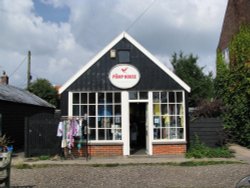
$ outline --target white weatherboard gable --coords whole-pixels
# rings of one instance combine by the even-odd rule
[[[124,38],[128,40],[130,42],[136,47],[145,55],[151,60],[166,73],[172,78],[179,84],[188,92],[192,91],[191,90],[191,88],[176,75],[170,70],[162,63],[147,50],[126,32],[123,32],[119,35],[112,41],[102,50],[93,58],[85,65],[73,76],[59,89],[59,92],[60,94],[65,90],[77,79],[93,65],[114,46],[121,40]]]

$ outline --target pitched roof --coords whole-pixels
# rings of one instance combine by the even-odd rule
[[[155,57],[147,50],[126,32],[123,32],[119,35],[112,41],[102,50],[92,59],[85,65],[74,75],[59,89],[59,92],[60,94],[65,90],[77,79],[93,65],[114,46],[120,41],[124,38],[128,40],[130,42],[136,47],[143,53],[153,62],[159,67],[167,74],[172,78],[179,84],[188,92],[192,91],[191,90],[191,88],[183,81]]]
[[[239,30],[241,25],[244,24],[250,24],[250,12],[249,14],[250,8],[250,0],[228,0],[228,2],[224,18],[224,20],[222,28],[219,42],[218,47],[218,49],[223,50],[228,47],[229,44],[232,38]]]
[[[13,102],[18,103],[33,105],[40,106],[44,107],[55,108],[55,107],[39,97],[23,89],[18,88],[13,86],[0,84],[0,100],[5,101]]]

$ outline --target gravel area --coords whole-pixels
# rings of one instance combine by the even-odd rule
[[[59,188],[68,187],[96,187],[94,188],[102,187],[106,187],[110,188],[115,187],[128,187],[132,188],[135,187],[139,188],[152,187],[200,187],[198,188],[207,187],[227,187],[225,188],[235,187],[236,182],[243,177],[250,174],[250,165],[246,164],[228,164],[224,165],[216,165],[192,167],[170,166],[165,165],[161,166],[157,165],[147,166],[149,165],[128,166],[106,167],[93,167],[80,165],[62,166],[42,168],[26,169],[18,169],[12,168],[11,175],[11,186],[22,187],[43,187],[50,188],[61,187]]]

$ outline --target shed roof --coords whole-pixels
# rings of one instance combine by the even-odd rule
[[[39,97],[23,89],[18,88],[13,86],[8,85],[4,85],[0,84],[0,100],[4,101],[8,101],[10,102],[26,104],[40,106],[44,107],[55,108],[55,107]]]
[[[62,93],[76,80],[84,73],[93,65],[105,54],[114,46],[120,41],[124,38],[128,40],[130,42],[136,47],[143,53],[154,63],[159,67],[167,74],[172,78],[183,88],[188,92],[192,91],[191,90],[191,88],[183,81],[169,69],[155,57],[147,50],[126,32],[123,32],[119,35],[112,41],[102,50],[92,59],[85,65],[74,75],[59,89],[59,93],[61,94]]]

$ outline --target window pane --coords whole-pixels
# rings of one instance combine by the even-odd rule
[[[170,125],[170,116],[168,115],[166,116],[162,116],[162,127],[169,127]]]
[[[112,116],[113,114],[113,105],[106,105],[105,116]]]
[[[107,97],[107,103],[113,103],[113,94],[111,93],[106,93]]]
[[[161,117],[157,116],[155,117],[154,118],[154,126],[156,127],[160,127],[160,118]]]
[[[153,108],[154,111],[154,115],[161,115],[160,112],[160,104],[155,104],[153,105],[154,109]]]
[[[179,103],[183,102],[182,92],[177,92],[177,102]]]
[[[73,105],[73,116],[79,116],[79,105]]]
[[[177,116],[177,127],[183,127],[184,125],[184,117],[183,116],[179,116],[178,118]]]
[[[183,139],[184,137],[183,132],[183,128],[178,128],[177,131],[177,138],[179,139]]]
[[[100,104],[104,104],[105,102],[105,94],[103,93],[98,93],[98,103]]]
[[[170,128],[170,139],[176,139],[177,137],[177,135],[176,128]]]
[[[87,114],[87,105],[81,105],[81,116],[85,116],[83,115]]]
[[[81,93],[81,103],[83,104],[87,104],[87,93]]]
[[[134,100],[138,99],[138,92],[134,91],[130,91],[129,94],[129,98],[130,100]]]
[[[161,102],[163,103],[167,103],[167,96],[168,92],[161,92]]]
[[[106,118],[102,117],[98,117],[98,127],[100,128],[104,128],[105,124],[105,120],[104,119]]]
[[[169,103],[174,103],[175,101],[175,93],[173,92],[169,92]]]
[[[153,92],[153,102],[155,103],[159,103],[159,92]]]
[[[170,110],[169,114],[171,115],[175,115],[176,114],[175,111],[175,104],[169,104],[169,112]]]
[[[104,116],[105,108],[105,106],[103,105],[98,105],[98,116]]]
[[[116,129],[112,130],[112,131],[114,138],[114,140],[121,140],[122,138],[122,136],[121,129]]]
[[[115,105],[115,115],[121,115],[121,105]]]
[[[95,104],[95,100],[96,102],[95,97],[95,93],[89,93],[89,103],[91,104]]]
[[[89,117],[89,128],[96,128],[96,126],[95,117]]]
[[[115,125],[120,126],[117,128],[121,128],[121,117],[119,115],[117,118],[117,116],[114,118],[115,120],[114,119],[115,123],[114,121]]]
[[[176,125],[175,120],[175,116],[170,116],[170,125],[171,127],[175,127]]]
[[[129,62],[130,62],[130,52],[128,51],[118,51],[118,55],[119,61],[120,63]]]
[[[160,139],[160,129],[156,129],[155,127],[154,132],[154,139]]]
[[[176,105],[177,109],[177,115],[184,115],[183,106],[182,104],[178,104]]]
[[[90,129],[89,139],[92,140],[96,140],[96,130],[94,129]]]
[[[121,103],[121,94],[119,93],[115,93],[115,103]]]
[[[106,134],[107,140],[113,140],[113,135],[111,131],[111,129],[106,129]]]
[[[140,95],[140,99],[148,99],[148,92],[141,92],[139,93]]]
[[[89,115],[91,116],[95,116],[96,114],[95,110],[96,106],[94,105],[89,105]]]
[[[98,132],[98,140],[105,140],[105,136],[104,129],[99,129]]]
[[[167,110],[168,105],[166,104],[162,104],[161,107],[161,114],[163,115],[168,114],[168,108]]]
[[[105,120],[105,127],[107,128],[111,128],[111,126],[113,123],[113,118],[111,117],[107,117],[103,120]]]
[[[73,93],[73,104],[79,104],[79,93]]]
[[[166,128],[163,128],[162,131],[162,139],[168,139],[169,137],[168,130],[170,129]]]

